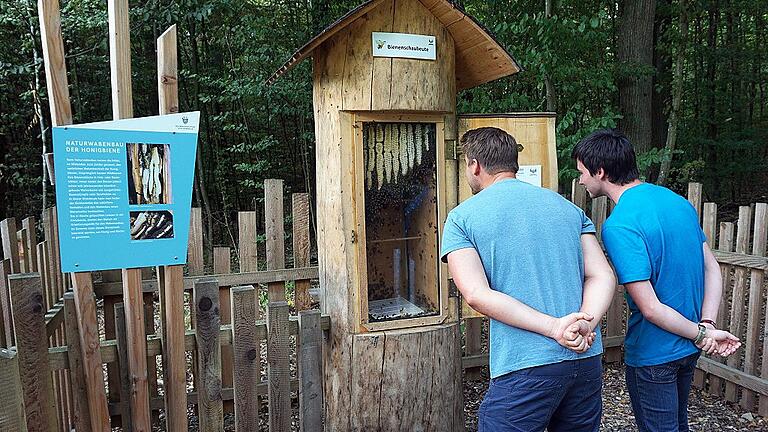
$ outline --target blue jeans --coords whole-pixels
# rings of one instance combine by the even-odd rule
[[[491,380],[488,390],[478,412],[479,432],[537,432],[546,429],[550,432],[593,432],[599,429],[602,410],[601,390],[602,386],[601,355],[588,358],[529,368],[509,373]]]
[[[687,409],[689,393],[696,363],[701,353],[695,353],[686,357],[659,365],[639,367],[626,366],[626,379],[632,407],[637,425],[640,432],[689,432]]]

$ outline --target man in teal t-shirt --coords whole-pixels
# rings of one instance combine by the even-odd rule
[[[441,258],[448,263],[450,273],[466,301],[474,308],[490,318],[490,360],[491,382],[478,413],[480,432],[550,431],[589,432],[598,431],[601,415],[601,339],[594,332],[611,301],[615,279],[594,234],[595,228],[583,211],[554,192],[517,180],[517,144],[512,136],[497,128],[481,128],[466,132],[461,140],[466,166],[466,176],[474,195],[451,211],[445,223],[441,245]]]
[[[704,234],[699,226],[697,213],[688,201],[666,188],[639,181],[634,150],[625,136],[616,130],[600,130],[582,140],[572,151],[582,183],[592,197],[607,195],[616,205],[602,228],[602,239],[618,276],[618,282],[626,287],[630,315],[625,341],[626,378],[636,422],[641,432],[659,432],[688,431],[687,410],[688,394],[696,362],[702,349],[709,354],[731,355],[740,345],[737,338],[727,332],[715,329],[722,288],[719,266],[708,246]]]

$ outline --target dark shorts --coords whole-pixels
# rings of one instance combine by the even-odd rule
[[[546,428],[550,432],[591,432],[599,430],[602,411],[601,389],[602,385],[601,355],[588,358],[529,368],[509,373],[491,380],[488,390],[478,412],[479,432],[533,432],[542,431]]]
[[[638,367],[626,366],[626,380],[632,406],[639,432],[689,432],[687,410],[689,393],[696,364],[700,354],[698,352],[680,359],[658,365]]]

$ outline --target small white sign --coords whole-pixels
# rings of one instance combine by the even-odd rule
[[[541,165],[520,165],[516,177],[520,180],[527,183],[540,187],[542,186],[541,173],[542,169]]]
[[[433,36],[410,34],[377,32],[373,32],[372,37],[373,57],[388,57],[407,58],[427,60],[436,60],[436,38]]]

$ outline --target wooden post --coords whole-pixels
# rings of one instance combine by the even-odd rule
[[[28,273],[32,272],[31,267],[28,246],[26,230],[23,227],[21,230],[17,231],[16,235],[18,243],[16,247],[19,254],[20,273]]]
[[[124,304],[126,319],[126,333],[128,353],[128,368],[130,375],[130,401],[133,428],[137,431],[151,431],[151,425],[149,402],[149,396],[147,378],[147,362],[146,341],[141,284],[141,269],[122,269],[122,275]],[[121,369],[126,366],[121,364]]]
[[[239,261],[239,269],[241,273],[258,271],[258,261],[257,232],[256,228],[257,222],[257,216],[255,211],[238,212],[238,223],[239,237],[238,241],[239,251],[238,255]],[[258,293],[259,288],[256,284],[254,287],[256,291],[255,300],[257,303],[255,320],[260,318],[259,298]],[[258,366],[260,369],[260,361]]]
[[[716,244],[717,218],[717,205],[714,203],[704,203],[702,217],[702,228],[707,239],[707,243],[711,249],[714,249]],[[706,381],[706,374],[703,370],[696,368],[694,374],[693,385],[698,388],[704,388]]]
[[[229,345],[221,347],[222,388],[233,388],[233,347]],[[214,247],[214,274],[227,274],[231,273],[231,250],[227,247]],[[231,313],[230,286],[219,286],[220,317],[222,325],[232,324]],[[232,401],[224,401],[224,413],[232,413],[234,408]]]
[[[143,293],[144,332],[146,336],[154,336],[156,333],[154,319],[155,312],[154,297],[153,293]],[[156,356],[148,353],[147,358],[147,376],[149,395],[150,401],[159,397],[158,391],[157,360]],[[159,419],[159,410],[151,410],[151,422],[156,423]],[[142,271],[142,280],[147,272],[145,271],[152,268],[145,268],[140,270]],[[151,274],[148,278],[151,279]]]
[[[122,409],[120,414],[122,430],[132,431],[134,430],[132,422],[131,404],[126,402],[131,399],[131,376],[129,368],[130,359],[129,361],[126,321],[125,312],[123,303],[117,303],[114,307],[114,318],[120,377],[120,386],[119,390]]]
[[[115,305],[122,300],[121,296],[113,295],[108,295],[103,298],[104,325],[105,337],[106,340],[116,340],[115,315]],[[114,403],[120,401],[120,390],[121,386],[119,361],[107,362],[107,379],[109,390],[108,398],[109,402]],[[102,271],[102,278],[103,282],[117,282],[122,283],[122,272],[118,270],[116,271]]]
[[[284,234],[283,193],[283,181],[275,179],[266,179],[264,183],[265,197],[265,223],[267,266],[267,270],[285,269]],[[270,301],[285,301],[285,284],[281,282],[268,284],[268,297]]]
[[[465,330],[465,343],[464,352],[466,356],[476,355],[482,353],[482,332],[484,317],[476,317],[472,318],[464,318]],[[481,368],[469,368],[465,371],[467,379],[472,380],[481,379]]]
[[[82,354],[78,332],[78,322],[75,307],[74,293],[70,291],[64,294],[64,312],[65,316],[64,320],[68,343],[68,350],[67,355],[70,373],[73,404],[73,424],[76,431],[90,432],[91,431],[89,406],[87,402],[87,392]]]
[[[293,235],[293,248],[294,268],[308,267],[310,262],[310,221],[309,194],[303,193],[292,194]],[[294,304],[297,311],[305,310],[311,308],[311,298],[309,293],[310,281],[306,280],[297,280],[295,283],[295,295]]]
[[[322,349],[322,335],[320,327],[320,310],[300,311],[299,316],[299,344],[298,367],[299,389],[299,419],[301,431],[311,431],[322,430],[323,390]]]
[[[269,423],[269,432],[278,432],[290,430],[291,421],[290,377],[289,354],[289,336],[288,327],[289,307],[285,301],[269,302],[267,323],[268,329],[267,351],[268,373]]]
[[[223,430],[223,411],[221,385],[220,326],[218,284],[216,280],[211,278],[204,278],[196,282],[194,288],[194,296],[196,312],[196,337],[198,357],[198,375],[199,379],[198,396],[198,408],[200,427],[201,431],[217,432]]]
[[[240,432],[247,432],[259,429],[259,401],[256,389],[261,380],[260,373],[260,341],[257,334],[256,318],[257,308],[256,289],[252,286],[241,286],[232,288],[232,297],[231,302],[233,325],[234,365],[234,374],[235,431]]]
[[[607,218],[608,200],[607,196],[602,196],[592,200],[592,206],[591,219],[595,226],[596,234],[598,241],[602,242],[601,234],[601,230],[604,223]]]
[[[21,385],[20,376],[19,361],[15,351],[0,348],[0,430],[25,432],[28,430],[25,419],[23,394]]]
[[[702,183],[697,183],[692,182],[688,184],[688,190],[687,194],[688,200],[692,205],[695,209],[700,221],[702,210]]]
[[[2,247],[3,255],[5,258],[10,260],[10,270],[9,274],[14,274],[21,273],[20,260],[19,260],[17,232],[15,218],[8,218],[0,221],[0,235],[2,238]]]
[[[4,336],[5,346],[7,347],[11,347],[15,345],[15,337],[13,317],[11,305],[10,288],[8,285],[8,277],[10,273],[10,259],[5,259],[0,262],[0,305],[6,327],[6,331]]]
[[[39,272],[38,265],[37,251],[36,222],[35,217],[28,217],[22,220],[22,226],[25,233],[26,248],[25,253],[29,267],[29,272]]]
[[[189,274],[195,276],[204,274],[203,245],[202,222],[202,217],[201,208],[191,208],[191,217],[189,239],[189,244],[188,259],[187,263]]]
[[[164,388],[165,409],[166,417],[166,430],[170,432],[182,432],[187,431],[186,361],[185,352],[184,294],[183,283],[183,266],[167,266],[160,269],[158,273],[158,284],[161,295],[162,333]]]
[[[735,282],[733,290],[729,331],[739,338],[743,338],[744,328],[744,317],[746,286],[746,268],[742,267],[737,267],[734,276]],[[739,209],[739,216],[737,233],[736,248],[736,253],[746,254],[748,249],[750,228],[751,226],[752,212],[750,206],[741,206]],[[738,389],[737,385],[726,380],[725,391],[726,400],[733,402],[737,402]],[[738,369],[740,365],[740,356],[733,355],[727,358],[727,365]]]
[[[571,187],[571,201],[577,206],[583,210],[587,209],[586,208],[587,200],[587,192],[583,185],[578,184],[578,179],[573,179]]]
[[[110,63],[113,117],[115,119],[124,119],[133,117],[131,77],[130,36],[128,0],[108,0],[109,41],[110,51]]]
[[[58,0],[38,0],[38,11],[42,43],[43,56],[47,81],[47,86],[52,126],[58,126],[68,125],[72,123],[72,117],[65,60],[60,18],[59,4]]]
[[[187,430],[186,361],[184,343],[185,332],[184,309],[183,266],[167,266],[158,269],[158,282],[161,308],[164,388],[166,423],[166,430],[170,432],[182,432]],[[159,114],[163,115],[178,112],[177,34],[175,24],[166,30],[157,41]]]
[[[760,342],[761,303],[763,299],[764,285],[764,270],[751,269],[750,274],[750,286],[747,313],[746,336],[744,340],[745,348],[744,372],[751,375],[757,375],[758,350]],[[752,255],[762,257],[766,256],[766,245],[768,241],[768,205],[764,203],[757,203],[755,207],[754,233]],[[748,411],[754,411],[756,395],[753,391],[744,389],[742,394],[741,407]],[[760,398],[765,400],[765,395]]]
[[[731,292],[730,286],[731,278],[731,265],[720,264],[722,276],[722,293],[720,305],[718,312],[717,327],[723,329],[728,328],[729,316],[730,312],[728,305]],[[717,249],[721,251],[729,252],[733,251],[734,229],[734,224],[730,222],[721,222],[719,232],[719,244]],[[709,393],[716,396],[723,396],[723,379],[713,374],[710,376],[709,389]],[[716,356],[714,360],[720,363],[725,363],[725,359]]]
[[[29,431],[52,431],[56,429],[57,421],[52,379],[48,361],[48,351],[47,336],[44,319],[45,311],[42,292],[41,279],[37,273],[22,275],[10,275],[9,280],[13,312],[15,320],[16,344],[21,375],[21,381],[27,425]]]

